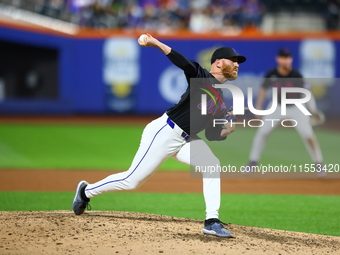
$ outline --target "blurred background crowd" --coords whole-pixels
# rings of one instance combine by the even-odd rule
[[[269,29],[276,24],[276,30],[292,30],[299,27],[303,30],[339,30],[340,0],[196,0],[192,1],[186,0],[64,0],[0,0],[0,3],[10,4],[20,8],[31,10],[43,15],[71,22],[83,27],[137,29],[156,30],[164,33],[174,30],[188,29],[194,32],[219,31],[237,31],[251,27],[255,29]]]

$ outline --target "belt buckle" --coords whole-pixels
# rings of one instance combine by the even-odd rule
[[[186,141],[190,141],[191,138],[190,137],[187,133],[183,132],[182,133],[181,135]]]
[[[190,141],[191,139],[189,135],[185,132],[183,131],[181,135],[181,137],[183,137],[186,141]],[[167,120],[167,123],[173,130],[175,126],[175,124],[169,117]]]

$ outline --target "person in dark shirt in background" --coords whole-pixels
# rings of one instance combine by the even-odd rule
[[[267,139],[270,134],[273,130],[280,122],[278,121],[273,122],[264,120],[274,119],[282,121],[284,119],[292,119],[297,121],[296,130],[302,138],[309,153],[315,165],[319,177],[325,176],[325,171],[322,171],[323,156],[322,155],[321,150],[310,123],[310,117],[303,114],[299,108],[295,105],[287,105],[287,115],[281,115],[281,88],[296,87],[309,89],[309,85],[305,83],[303,78],[299,71],[292,67],[293,58],[289,49],[284,48],[280,49],[276,57],[277,67],[271,70],[265,75],[265,79],[259,92],[255,108],[261,111],[267,94],[267,90],[274,87],[278,89],[278,94],[277,98],[278,102],[278,108],[271,114],[263,117],[264,125],[258,128],[257,132],[254,138],[249,158],[249,166],[252,167],[257,165],[259,161]],[[316,107],[314,95],[307,104],[308,107],[312,115],[318,111]],[[300,93],[287,93],[287,98],[289,99],[300,98]]]

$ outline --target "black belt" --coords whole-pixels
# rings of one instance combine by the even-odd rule
[[[191,138],[187,133],[183,131],[181,134],[181,138],[182,136],[187,142],[191,140]],[[169,118],[167,119],[167,123],[173,130],[176,124]]]

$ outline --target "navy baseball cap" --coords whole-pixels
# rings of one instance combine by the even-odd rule
[[[288,57],[292,56],[291,52],[290,50],[286,48],[283,48],[278,51],[278,56],[284,57]]]
[[[216,60],[217,59],[222,59],[237,58],[237,62],[240,63],[242,63],[246,61],[246,57],[239,55],[236,52],[233,48],[227,47],[222,47],[217,49],[216,49],[213,54],[211,58],[211,64],[213,64]]]

